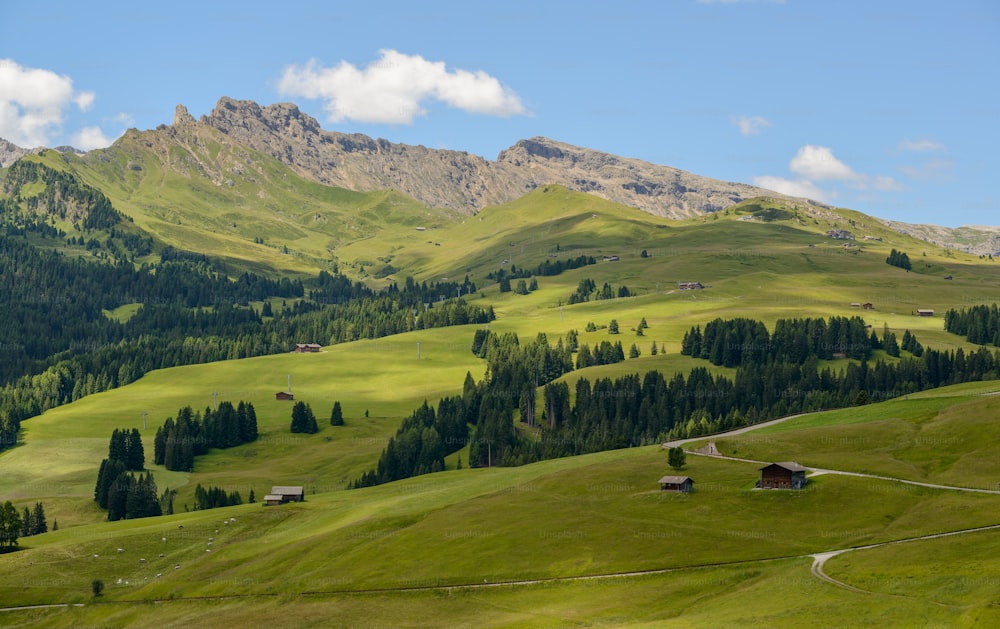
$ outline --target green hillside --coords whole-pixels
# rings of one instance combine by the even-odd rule
[[[0,555],[0,607],[71,604],[83,606],[0,612],[0,623],[27,626],[199,626],[269,625],[506,626],[851,626],[875,619],[886,626],[995,624],[999,619],[989,566],[977,558],[997,545],[997,529],[933,540],[920,537],[1000,524],[1000,494],[952,488],[997,489],[997,380],[934,389],[876,404],[811,414],[739,436],[704,438],[738,461],[689,453],[682,473],[695,479],[694,494],[661,493],[656,480],[671,472],[661,446],[643,446],[501,468],[468,469],[468,447],[446,457],[447,471],[351,491],[346,485],[372,467],[404,419],[419,405],[462,393],[466,373],[483,380],[488,364],[470,351],[481,324],[418,330],[377,339],[325,345],[319,354],[281,354],[156,370],[123,387],[84,397],[22,422],[20,444],[0,454],[0,498],[22,509],[40,500],[60,530],[20,539],[21,551]],[[605,340],[639,349],[640,357],[569,372],[560,378],[569,384],[656,370],[668,376],[698,367],[733,378],[734,370],[679,354],[684,332],[718,317],[759,319],[770,328],[781,318],[862,316],[876,334],[913,332],[925,347],[971,352],[979,348],[944,330],[942,314],[949,309],[1000,301],[997,262],[947,251],[896,233],[863,214],[755,199],[698,220],[669,221],[556,186],[542,187],[511,203],[464,216],[424,207],[393,192],[355,193],[306,182],[272,159],[207,133],[160,145],[132,131],[112,148],[79,157],[48,152],[38,159],[95,187],[162,246],[205,253],[237,269],[309,279],[332,265],[376,288],[412,275],[418,283],[470,278],[479,288],[463,300],[495,310],[491,333],[515,332],[524,344],[543,332],[553,344],[572,331],[590,348]],[[92,500],[97,472],[114,428],[139,428],[157,486],[177,490],[174,516],[108,522]],[[260,426],[258,441],[198,457],[190,473],[151,464],[155,431],[184,405],[203,410],[217,400],[253,402]],[[303,504],[192,511],[196,484],[263,497],[273,485],[303,485]],[[756,491],[759,463],[774,460],[887,478],[816,474],[802,492]],[[539,288],[526,294],[501,291],[495,274],[583,256],[596,262],[555,275],[532,276]],[[291,404],[274,398],[290,381],[295,400],[309,402],[321,426],[317,435],[290,434]],[[570,304],[570,297],[586,279],[632,295]],[[863,593],[823,580],[811,572],[812,554],[878,545],[834,556],[825,574]],[[911,272],[885,264],[891,249],[908,252]],[[106,317],[129,318],[139,307],[131,302],[106,311]],[[920,564],[926,550],[946,568],[937,574]],[[341,402],[346,425],[329,426],[331,407]],[[851,230],[854,241],[826,236],[835,229]],[[94,578],[107,586],[100,598],[90,595]],[[849,359],[833,359],[822,365],[846,370]],[[894,479],[933,483],[946,489],[903,484]],[[681,282],[700,282],[705,288],[684,291]],[[916,317],[916,309],[934,309],[935,317]]]

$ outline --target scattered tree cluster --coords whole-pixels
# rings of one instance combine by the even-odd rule
[[[290,431],[293,433],[301,433],[314,434],[319,430],[317,421],[310,405],[302,401],[297,401],[292,408]]]
[[[576,258],[561,260],[555,260],[547,259],[532,269],[520,268],[513,264],[507,269],[499,269],[486,274],[487,279],[494,280],[500,283],[507,281],[508,285],[511,280],[531,278],[533,276],[554,276],[560,274],[564,271],[579,268],[584,266],[596,264],[596,259],[592,256],[581,255]]]
[[[592,366],[617,363],[625,360],[625,355],[622,344],[619,340],[613,344],[610,341],[602,340],[591,350],[588,344],[584,343],[580,345],[576,359],[576,368],[580,369]]]
[[[585,278],[580,281],[576,290],[570,295],[568,303],[573,304],[587,302],[593,300],[603,300],[633,296],[634,295],[627,286],[623,285],[615,289],[610,283],[604,283],[602,287],[598,290],[595,281],[589,278]]]
[[[154,463],[172,471],[192,471],[195,457],[206,453],[210,447],[223,449],[255,441],[258,436],[257,418],[253,404],[241,400],[235,408],[230,401],[219,402],[215,411],[207,407],[202,415],[188,406],[178,410],[176,419],[169,417],[157,431],[154,440]]]
[[[134,428],[130,430],[114,429],[109,444],[109,455],[101,463],[95,487],[94,498],[100,508],[108,510],[108,520],[113,521],[117,520],[162,515],[156,485],[150,472],[136,477],[131,472],[144,470],[144,453],[139,430]]]
[[[963,336],[971,343],[982,345],[990,344],[1000,347],[1000,307],[995,303],[991,305],[977,305],[959,310],[949,309],[945,315],[945,330],[949,332]]]
[[[898,251],[893,248],[886,260],[887,264],[910,271],[912,267],[910,260],[907,254],[901,251]]]
[[[22,524],[21,537],[27,537],[47,532],[48,526],[43,504],[40,502],[36,502],[33,509],[30,509],[25,505],[22,517]]]
[[[220,487],[212,486],[205,490],[200,483],[196,486],[194,497],[195,502],[194,506],[195,510],[205,510],[215,508],[238,505],[243,503],[242,499],[238,491],[228,493]]]

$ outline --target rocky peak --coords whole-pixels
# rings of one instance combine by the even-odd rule
[[[28,149],[20,147],[0,137],[0,168],[6,168],[22,157],[29,154],[39,153],[43,148],[38,148]]]
[[[196,120],[190,114],[185,106],[181,104],[178,104],[175,109],[174,120],[173,125],[176,127],[184,126],[196,123]]]
[[[359,191],[395,189],[433,207],[447,207],[471,214],[488,205],[507,203],[541,185],[558,184],[662,216],[680,218],[719,210],[752,197],[777,193],[746,185],[701,177],[676,169],[538,137],[518,141],[492,161],[468,153],[399,144],[358,134],[348,134],[321,129],[319,122],[289,102],[261,107],[256,102],[222,97],[210,114],[201,118],[200,123],[229,137],[232,141],[273,156],[309,180]],[[188,122],[187,112],[179,109],[174,124]]]

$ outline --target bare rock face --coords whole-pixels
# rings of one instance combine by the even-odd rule
[[[397,144],[359,134],[347,134],[323,130],[317,121],[287,102],[262,107],[254,102],[222,98],[210,114],[202,117],[200,122],[251,148],[275,157],[304,177],[325,184],[361,191],[393,188],[430,206],[453,208],[470,214],[488,205],[510,202],[538,186],[558,184],[643,210],[659,216],[679,218],[717,211],[749,198],[765,195],[779,198],[784,195],[747,185],[715,180],[668,167],[569,145],[540,137],[519,141],[492,161],[464,152]],[[174,122],[186,121],[187,110],[180,106]]]
[[[25,155],[38,152],[39,149],[26,149],[18,146],[4,139],[0,138],[0,168],[6,168]]]

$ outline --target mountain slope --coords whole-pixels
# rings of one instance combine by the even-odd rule
[[[541,185],[558,184],[664,217],[683,218],[716,211],[747,199],[761,195],[783,196],[761,188],[703,177],[672,168],[583,148],[540,137],[520,141],[500,153],[495,162],[462,152],[391,143],[385,140],[323,130],[317,121],[291,104],[283,103],[263,107],[253,102],[222,98],[211,113],[196,122],[182,105],[177,108],[173,128],[195,125],[212,126],[240,143],[279,159],[304,177],[324,184],[365,191],[393,188],[432,207],[448,207],[471,213],[485,206],[508,202]]]

